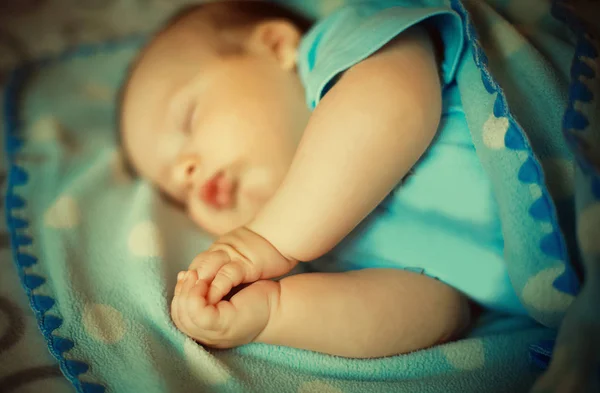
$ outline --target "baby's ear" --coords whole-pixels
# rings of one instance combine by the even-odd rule
[[[297,57],[297,49],[301,39],[302,34],[298,28],[292,23],[286,20],[269,20],[258,24],[253,30],[250,37],[249,46],[253,49],[274,56],[284,70],[291,70],[295,68]]]

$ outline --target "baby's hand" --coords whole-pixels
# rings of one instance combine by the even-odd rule
[[[182,332],[204,344],[221,348],[244,344],[255,339],[268,323],[272,296],[276,296],[278,284],[267,279],[280,276],[290,271],[298,262],[283,257],[266,239],[246,228],[240,228],[221,237],[205,252],[198,255],[191,264],[188,271],[179,273],[171,310],[172,317],[176,325]],[[222,299],[233,288],[244,283],[253,283],[236,294],[228,301]]]
[[[250,285],[238,293],[229,301],[221,301],[214,305],[207,304],[208,285],[205,281],[199,280],[195,269],[179,274],[171,309],[171,314],[176,326],[185,334],[205,345],[220,348],[228,348],[245,344],[254,341],[266,327],[270,318],[272,304],[276,303],[275,298],[278,294],[278,283],[268,280],[261,280]]]
[[[262,265],[247,258],[232,247],[217,242],[209,251],[199,254],[194,260],[188,270],[195,270],[199,280],[204,281],[208,286],[208,291],[206,295],[206,300],[209,305],[213,305],[217,303],[235,287],[243,283],[250,283],[256,281],[261,277],[262,271]]]
[[[209,305],[216,304],[235,287],[241,284],[254,282],[260,279],[267,279],[277,277],[288,272],[295,266],[297,262],[286,259],[265,239],[247,228],[242,227],[227,234],[218,239],[207,251],[200,254],[195,258],[188,270],[196,270],[199,280],[205,281],[209,287],[206,299]]]

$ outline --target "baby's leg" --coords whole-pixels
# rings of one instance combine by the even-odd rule
[[[402,270],[390,269],[366,269],[357,271],[338,273],[319,273],[301,274],[285,278],[273,289],[278,292],[271,295],[269,320],[265,328],[255,341],[305,349],[347,357],[363,358],[389,356],[421,349],[446,341],[458,334],[468,325],[470,318],[468,300],[456,290],[441,282],[426,276]]]

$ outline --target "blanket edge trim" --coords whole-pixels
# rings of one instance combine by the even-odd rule
[[[27,184],[29,180],[29,173],[15,161],[17,155],[24,145],[20,129],[19,111],[18,107],[22,92],[28,78],[37,69],[65,60],[81,57],[89,57],[100,51],[135,44],[147,38],[143,35],[133,35],[99,43],[82,45],[55,55],[27,62],[17,67],[9,73],[4,94],[4,106],[5,146],[8,168],[8,176],[5,200],[5,217],[10,239],[12,257],[22,286],[25,292],[39,328],[46,342],[49,352],[58,361],[61,372],[78,393],[105,393],[106,384],[83,381],[79,376],[91,370],[89,364],[83,360],[68,359],[63,355],[76,346],[73,340],[52,333],[61,326],[63,319],[58,311],[53,309],[56,300],[51,296],[37,295],[32,291],[46,283],[46,279],[37,274],[26,273],[28,268],[38,263],[38,257],[28,252],[21,251],[19,247],[31,245],[35,239],[23,233],[29,228],[29,220],[21,218],[14,212],[22,210],[26,207],[27,202],[16,189]]]

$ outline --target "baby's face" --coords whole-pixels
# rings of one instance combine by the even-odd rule
[[[175,29],[158,38],[147,51],[132,75],[123,101],[122,128],[124,146],[131,162],[141,176],[155,184],[171,197],[185,206],[191,218],[210,233],[221,234],[249,222],[277,189],[288,169],[310,114],[304,103],[304,92],[297,75],[293,69],[286,69],[268,51],[225,57],[215,54],[191,33]]]

